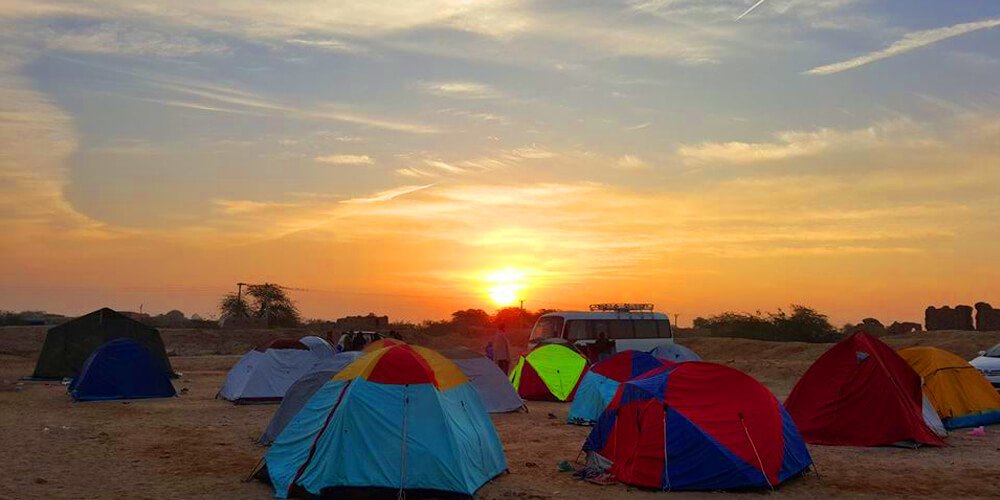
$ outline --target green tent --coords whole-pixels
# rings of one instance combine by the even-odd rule
[[[103,308],[49,329],[32,378],[43,379],[59,379],[78,375],[83,365],[93,351],[110,340],[118,338],[131,338],[143,344],[155,359],[162,363],[165,370],[169,373],[174,373],[167,358],[165,348],[158,330],[108,308]]]
[[[525,356],[521,356],[510,375],[511,383],[522,398],[529,400],[572,401],[577,386],[587,366],[587,359],[577,351],[570,347],[558,344],[546,344],[535,348]]]

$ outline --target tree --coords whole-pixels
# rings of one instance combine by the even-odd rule
[[[247,295],[253,298],[252,313],[254,317],[263,318],[267,321],[268,327],[281,326],[290,327],[299,325],[301,321],[300,314],[293,302],[279,285],[268,283],[257,285],[248,285]]]
[[[478,327],[489,327],[491,319],[489,314],[485,311],[481,309],[467,309],[458,311],[452,313],[452,323],[456,326],[461,328]]]
[[[229,293],[224,295],[220,302],[220,314],[223,319],[227,319],[243,317],[251,317],[251,312],[250,307],[246,300],[236,293]]]
[[[541,310],[534,313],[518,307],[507,307],[498,310],[494,316],[493,321],[496,326],[503,324],[509,329],[526,328],[533,325],[544,310]]]
[[[235,293],[226,294],[220,302],[220,310],[223,318],[234,318],[245,317],[262,318],[266,320],[268,327],[282,326],[287,327],[298,326],[301,322],[300,314],[293,302],[279,285],[268,283],[257,285],[249,285],[246,292],[246,296],[242,297]],[[248,302],[247,297],[253,302]]]

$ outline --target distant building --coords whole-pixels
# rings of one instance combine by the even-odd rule
[[[373,313],[367,315],[363,316],[349,316],[337,319],[334,325],[336,330],[345,331],[354,331],[358,330],[365,331],[376,331],[388,329],[389,323],[388,315],[378,316]]]

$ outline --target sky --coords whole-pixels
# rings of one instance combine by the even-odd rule
[[[327,318],[373,311],[408,320],[442,318],[459,309],[524,302],[525,308],[581,309],[594,302],[648,301],[687,324],[697,315],[809,305],[840,323],[872,316],[884,321],[921,320],[925,306],[1000,300],[1000,4],[994,0],[657,0],[613,1],[423,0],[364,2],[0,0],[0,307],[79,314],[98,307],[217,316],[218,299],[242,281],[286,285],[306,317]]]

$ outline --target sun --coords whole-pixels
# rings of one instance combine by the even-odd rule
[[[501,269],[489,272],[485,275],[486,289],[486,293],[496,306],[501,307],[513,305],[521,298],[521,292],[527,285],[526,273],[513,267],[507,267]]]

